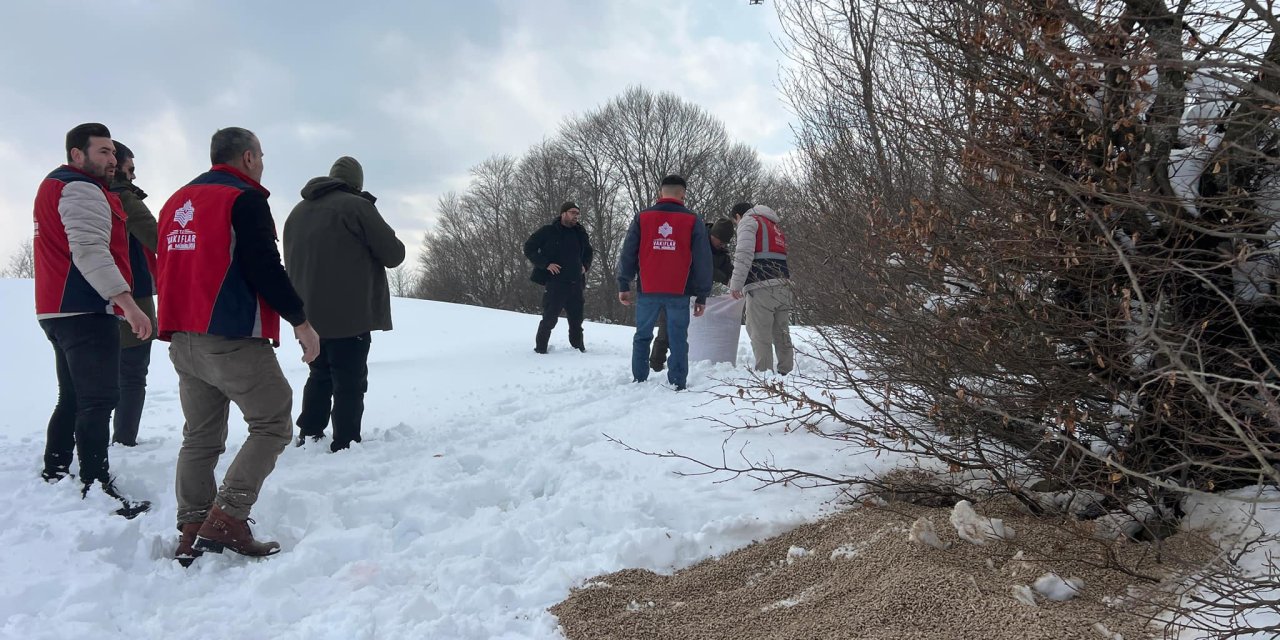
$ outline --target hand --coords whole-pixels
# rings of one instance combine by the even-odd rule
[[[744,295],[742,289],[734,289],[730,291],[731,297],[736,300],[742,299]]]
[[[619,301],[625,306],[630,306],[632,302],[632,293],[628,291],[629,292],[619,292],[618,297]]]
[[[303,350],[302,362],[309,364],[315,360],[319,353],[319,336],[307,321],[294,328],[294,334]]]
[[[125,320],[129,325],[134,336],[141,340],[145,340],[151,335],[152,325],[150,320],[137,304],[130,293],[126,292],[112,297],[112,302],[123,310]]]
[[[561,269],[560,265],[553,263],[548,264],[546,269],[553,275],[557,275],[560,273]]]
[[[705,304],[694,303],[693,317],[700,317],[704,314],[705,310]]]

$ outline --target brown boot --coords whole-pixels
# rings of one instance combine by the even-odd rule
[[[198,556],[202,555],[202,552],[194,548],[197,535],[202,523],[199,522],[180,524],[178,528],[181,533],[179,544],[175,552],[175,559],[184,567],[189,567]]]
[[[226,548],[242,555],[259,557],[273,555],[280,551],[280,545],[275,541],[259,542],[254,539],[248,524],[248,520],[237,519],[227,514],[215,504],[210,510],[205,520],[198,530],[194,549],[203,552],[220,553]]]

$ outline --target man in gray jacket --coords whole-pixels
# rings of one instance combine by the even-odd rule
[[[284,227],[284,260],[289,277],[305,304],[310,322],[321,337],[320,355],[310,365],[310,375],[304,388],[297,446],[304,444],[307,436],[318,442],[332,417],[334,435],[329,449],[335,452],[361,441],[361,426],[368,375],[367,361],[372,331],[391,331],[390,291],[385,270],[400,265],[405,258],[406,248],[376,209],[374,196],[363,190],[363,169],[357,160],[344,156],[334,163],[327,177],[312,178],[301,191],[303,199],[291,212]]]
[[[757,371],[774,370],[774,351],[777,356],[777,372],[786,376],[794,367],[794,351],[789,332],[790,317],[793,301],[787,256],[787,242],[780,226],[778,214],[769,207],[743,202],[733,206],[729,211],[737,224],[733,271],[729,286],[731,294],[736,300],[746,296],[746,325],[756,362]]]
[[[49,422],[42,478],[54,483],[69,475],[73,451],[78,454],[83,495],[96,485],[123,505],[116,513],[130,519],[149,508],[149,503],[129,501],[120,494],[109,472],[108,451],[110,415],[118,400],[120,348],[117,317],[126,320],[135,338],[146,339],[152,332],[151,322],[131,296],[133,281],[129,260],[125,215],[118,197],[108,191],[117,163],[109,129],[100,123],[82,123],[66,135],[67,163],[51,172],[39,186],[33,211],[36,309],[37,319],[53,348],[59,389],[58,400]]]

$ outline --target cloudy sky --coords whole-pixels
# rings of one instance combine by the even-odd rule
[[[379,196],[379,207],[414,252],[432,221],[440,194],[465,187],[469,167],[494,154],[518,154],[553,133],[565,117],[595,108],[632,85],[679,94],[723,120],[733,138],[754,146],[766,160],[784,155],[792,147],[788,112],[778,92],[780,28],[771,1],[754,7],[746,0],[377,0],[366,2],[258,2],[246,0],[88,1],[45,0],[7,4],[0,30],[0,176],[0,268],[31,231],[31,204],[40,179],[64,160],[64,133],[78,122],[102,121],[137,154],[138,184],[152,195],[148,202],[154,212],[173,191],[208,167],[208,139],[219,126],[242,126],[255,131],[264,144],[265,178],[277,223],[282,225],[307,178],[325,174],[335,158],[350,154],[364,163],[367,189]]]

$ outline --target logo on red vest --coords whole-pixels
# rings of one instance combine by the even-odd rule
[[[174,220],[183,228],[170,231],[166,238],[168,251],[191,251],[196,249],[196,233],[192,230],[186,230],[187,225],[194,219],[195,211],[191,200],[188,200],[174,212]]]
[[[653,250],[666,251],[676,251],[676,241],[670,237],[674,230],[670,223],[665,222],[658,228],[658,232],[663,238],[654,238],[653,245]]]

